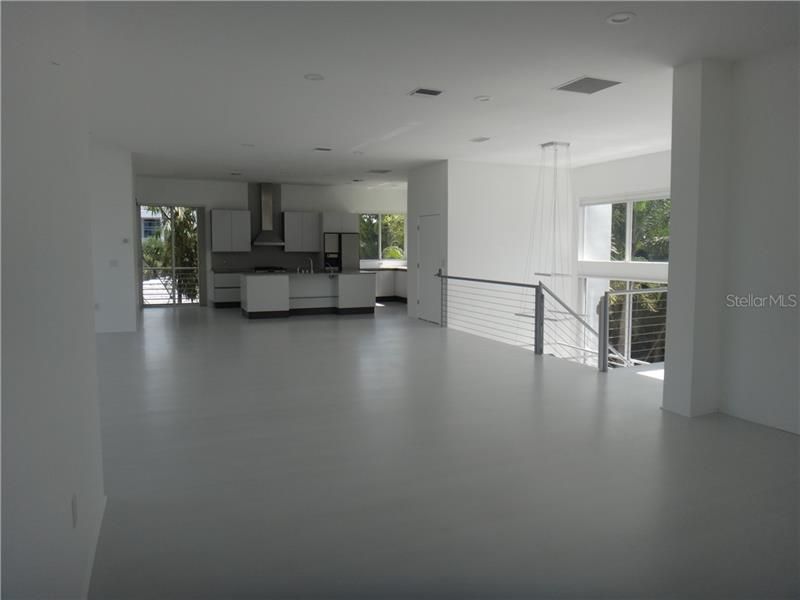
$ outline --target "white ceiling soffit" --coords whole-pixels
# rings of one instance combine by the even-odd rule
[[[432,160],[452,159],[531,164],[539,159],[539,144],[554,139],[570,140],[574,165],[584,164],[667,149],[670,144],[672,66],[704,56],[740,58],[797,43],[797,6],[793,3],[745,2],[663,2],[623,3],[637,17],[627,25],[609,25],[605,19],[620,8],[619,2],[487,3],[299,2],[277,3],[119,3],[89,3],[90,28],[91,124],[93,135],[133,150],[137,172],[151,175],[235,179],[230,172],[242,172],[241,179],[317,183],[403,181],[409,168]],[[561,93],[553,88],[584,75],[622,83],[593,94]],[[444,91],[437,97],[410,96],[419,87]],[[315,147],[330,147],[331,152],[314,152]],[[374,169],[392,170],[385,174],[367,173]],[[483,144],[469,141],[489,136]]]

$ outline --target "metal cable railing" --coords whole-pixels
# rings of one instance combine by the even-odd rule
[[[143,264],[142,269],[141,289],[143,305],[152,305],[195,304],[199,303],[199,272],[198,267],[151,267]]]
[[[607,290],[600,300],[598,311],[600,318],[600,330],[605,332],[605,339],[619,350],[623,360],[610,355],[605,364],[600,360],[600,370],[606,370],[610,367],[629,366],[664,362],[666,345],[667,287],[643,287],[638,289],[618,290]]]
[[[442,325],[512,345],[532,350],[536,350],[536,297],[538,286],[530,284],[444,275],[439,271],[442,287]]]
[[[441,325],[490,339],[580,363],[601,365],[598,354],[601,350],[600,336],[583,315],[579,314],[543,283],[534,284],[446,275],[439,271],[437,275],[441,282]],[[626,357],[606,342],[604,351],[616,363],[627,364]]]

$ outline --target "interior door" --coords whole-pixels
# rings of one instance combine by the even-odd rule
[[[441,281],[436,275],[437,271],[443,266],[443,257],[441,229],[441,217],[439,214],[425,215],[419,217],[417,286],[418,294],[418,318],[435,323],[440,323],[441,317]]]

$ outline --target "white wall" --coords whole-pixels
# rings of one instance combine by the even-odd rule
[[[579,201],[589,199],[607,199],[646,198],[651,192],[659,193],[670,189],[671,155],[669,151],[655,153],[590,165],[572,169],[572,183],[574,195]]]
[[[450,274],[500,280],[523,281],[527,274],[526,265],[532,249],[532,235],[535,203],[537,199],[538,169],[524,166],[448,161],[448,262]]]
[[[128,332],[137,330],[138,312],[138,297],[135,253],[137,246],[138,224],[133,205],[133,178],[131,152],[91,138],[89,151],[90,167],[90,185],[95,313],[95,327],[97,332]]]
[[[796,173],[798,158],[798,130],[788,125],[798,123],[798,68],[797,49],[791,49],[737,63],[733,69],[733,139],[731,163],[731,193],[727,203],[725,266],[724,286],[726,293],[757,295],[800,292],[799,270],[796,242],[798,238],[798,183]],[[795,370],[797,364],[798,310],[773,308],[764,310],[725,309],[723,314],[722,369],[724,391],[721,409],[729,414],[798,433],[798,401],[800,397]]]
[[[417,227],[420,215],[441,214],[443,259],[446,269],[449,273],[447,250],[448,220],[448,162],[440,161],[411,170],[408,176],[407,211],[407,253],[408,269],[407,274],[408,316],[417,318],[418,282],[418,244]]]
[[[798,292],[798,184],[795,169],[798,159],[798,131],[792,124],[798,121],[797,48],[791,49],[734,63],[703,61],[676,68],[673,128],[673,195],[671,264],[664,408],[692,416],[717,411],[798,433],[798,383],[794,371],[798,361],[798,308],[733,308],[726,305],[727,296],[786,294]]]
[[[363,184],[330,186],[281,184],[281,190],[282,210],[287,211],[297,210],[303,211],[366,213],[370,212],[391,213],[406,213],[407,207],[406,188],[371,188]]]
[[[718,411],[722,397],[720,340],[723,291],[723,263],[728,239],[723,225],[730,192],[729,153],[732,142],[731,104],[732,98],[730,62],[716,60],[702,60],[675,68],[673,91],[673,125],[671,239],[670,256],[671,272],[667,322],[665,378],[663,408],[684,415],[695,416]]]
[[[2,12],[3,153],[2,292],[3,355],[2,404],[2,570],[4,598],[85,598],[104,502],[98,412],[90,224],[87,100],[84,43],[87,36],[85,6],[78,3],[3,3]],[[77,495],[77,526],[73,528],[71,512],[72,494]]]
[[[248,209],[247,183],[212,180],[195,180],[137,176],[135,182],[135,199],[140,204],[147,204],[169,206],[178,206],[232,209]]]

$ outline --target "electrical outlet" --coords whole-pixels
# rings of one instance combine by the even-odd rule
[[[77,527],[78,519],[78,499],[76,494],[73,494],[71,500],[71,507],[72,525],[73,529]]]

